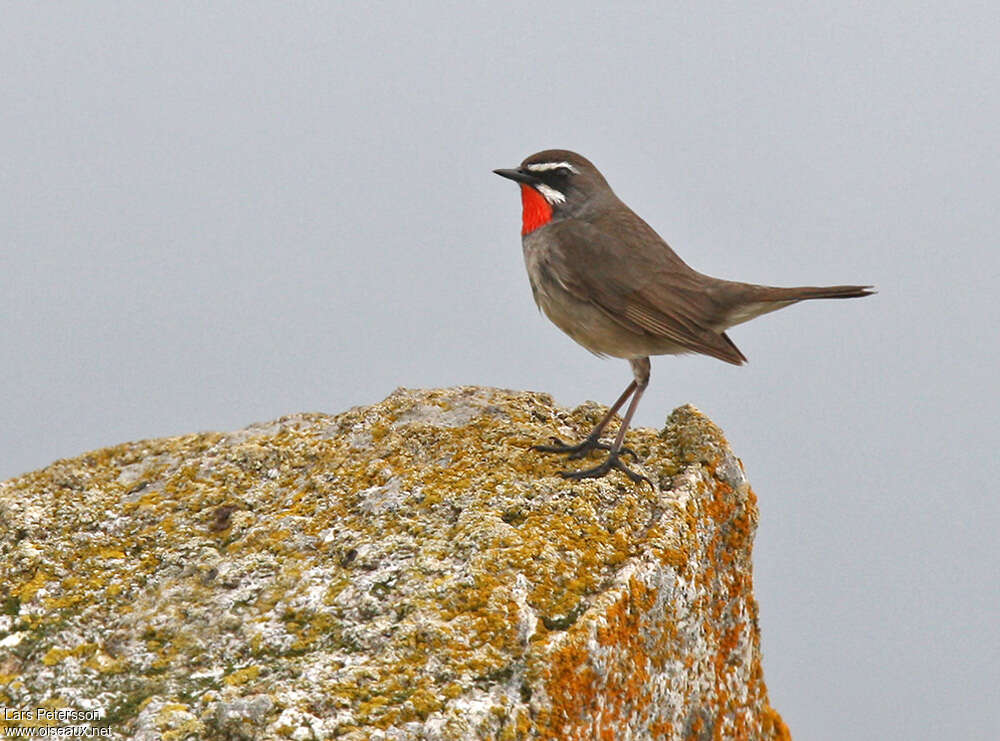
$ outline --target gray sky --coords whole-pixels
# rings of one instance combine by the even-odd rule
[[[741,369],[702,357],[657,358],[637,423],[659,427],[675,405],[693,402],[724,428],[760,497],[761,519],[755,554],[766,678],[774,704],[799,739],[988,739],[1000,724],[998,433],[998,303],[1000,211],[1000,15],[986,3],[802,4],[626,5],[574,3],[390,4],[120,3],[56,4],[5,3],[0,31],[0,348],[0,417],[0,480],[100,446],[207,429],[228,430],[295,411],[335,412],[380,400],[394,388],[477,384],[549,391],[563,405],[614,400],[631,378],[625,361],[594,359],[539,315],[532,302],[520,254],[518,189],[489,172],[546,147],[572,148],[593,159],[615,188],[694,268],[722,277],[774,284],[875,283],[881,292],[871,299],[798,305],[730,332],[751,363]]]

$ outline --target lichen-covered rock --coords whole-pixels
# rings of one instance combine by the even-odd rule
[[[468,387],[429,391],[399,390],[380,403],[334,416],[303,413],[229,434],[210,433],[124,444],[53,464],[0,485],[0,707],[95,710],[115,737],[153,738],[432,739],[785,739],[789,732],[769,704],[761,669],[750,557],[757,512],[754,496],[718,428],[691,406],[675,410],[663,431],[633,429],[628,441],[655,487],[634,485],[621,475],[574,483],[555,476],[564,461],[528,449],[549,436],[581,438],[605,410],[594,404],[563,411],[543,395]]]

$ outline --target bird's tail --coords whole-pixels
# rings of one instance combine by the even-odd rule
[[[876,292],[872,286],[861,286],[849,285],[818,287],[774,287],[749,284],[741,284],[742,290],[732,292],[736,297],[724,315],[722,326],[727,328],[737,325],[761,315],[775,311],[803,300],[864,297]]]
[[[811,287],[793,287],[789,288],[767,287],[761,286],[757,299],[763,301],[797,301],[815,299],[851,298],[868,296],[876,292],[873,286],[839,285],[841,286]]]

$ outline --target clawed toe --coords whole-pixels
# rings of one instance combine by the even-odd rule
[[[645,482],[653,489],[652,481],[645,476],[631,470],[622,462],[618,453],[611,451],[603,463],[591,468],[574,471],[560,471],[559,475],[567,479],[581,480],[588,478],[599,478],[604,476],[612,470],[618,470],[624,473],[635,483]]]
[[[571,453],[576,451],[581,446],[572,446],[568,445],[555,436],[550,438],[552,444],[548,445],[532,445],[531,450],[542,452],[557,453]]]
[[[557,437],[550,437],[552,444],[548,445],[534,445],[530,448],[536,451],[549,453],[566,454],[570,460],[585,458],[592,450],[612,450],[612,445],[602,442],[597,437],[589,437],[577,445],[570,445],[565,443]],[[634,450],[624,445],[619,452],[631,455],[633,459],[637,461],[638,457]]]

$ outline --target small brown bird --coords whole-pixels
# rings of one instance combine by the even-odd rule
[[[595,354],[629,359],[634,379],[584,441],[572,446],[552,437],[552,445],[534,446],[535,450],[567,454],[570,459],[582,458],[594,449],[609,450],[607,458],[595,468],[559,472],[563,477],[577,479],[600,477],[617,468],[636,483],[650,480],[629,469],[620,459],[625,434],[650,377],[650,355],[702,353],[739,366],[747,360],[725,332],[730,327],[806,299],[863,297],[875,292],[871,286],[769,287],[718,279],[699,273],[687,265],[646,222],[621,201],[595,166],[583,156],[567,150],[546,150],[527,157],[517,169],[498,169],[493,172],[520,184],[522,199],[522,249],[535,301],[549,319],[578,343]],[[606,425],[631,396],[631,401],[613,444],[599,441]]]

